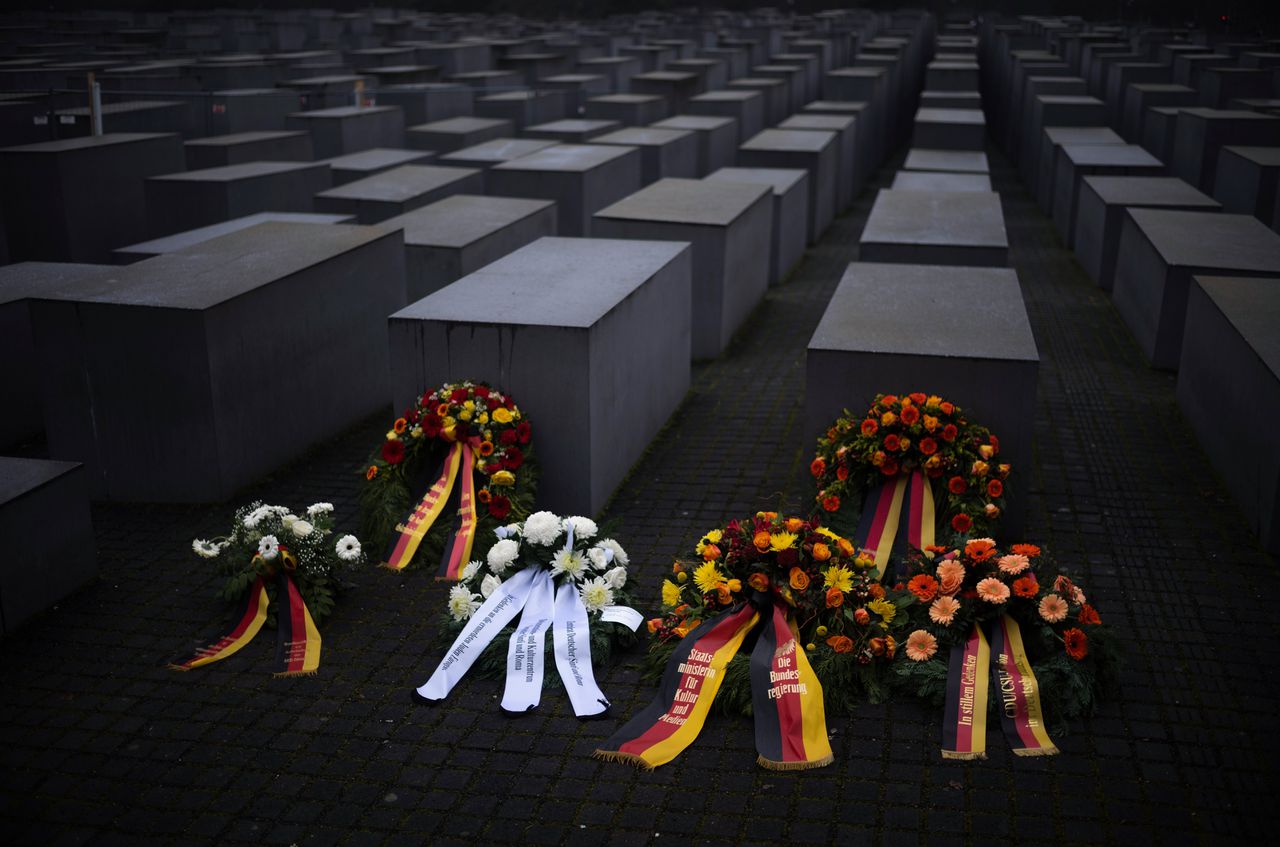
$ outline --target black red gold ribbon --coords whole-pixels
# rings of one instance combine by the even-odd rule
[[[856,533],[856,542],[863,548],[875,551],[875,561],[878,577],[883,577],[895,543],[901,531],[908,545],[916,549],[924,550],[935,543],[935,506],[930,482],[920,470],[914,470],[887,479],[868,492]]]
[[[461,478],[459,501],[454,531],[448,542],[437,579],[457,582],[470,557],[476,534],[477,520],[474,474],[474,446],[467,442],[455,442],[450,448],[433,483],[405,522],[398,525],[383,567],[394,570],[403,570],[412,560],[422,541],[445,509],[457,480]]]
[[[246,605],[230,632],[216,638],[206,645],[199,648],[189,658],[171,663],[167,666],[172,670],[185,671],[223,659],[237,652],[254,638],[265,622],[269,604],[269,597],[262,578],[258,577],[254,581],[246,601]]]
[[[1014,753],[1020,756],[1055,755],[1058,751],[1047,733],[1037,683],[1024,647],[1018,625],[1012,617],[1005,615],[992,624],[991,644],[976,624],[966,642],[955,646],[951,651],[942,734],[942,757],[952,759],[986,759],[986,722],[992,679],[991,657],[995,655],[994,680],[1000,699],[1003,732]]]
[[[751,676],[759,764],[772,769],[795,769],[820,767],[834,761],[827,736],[821,686],[799,646],[785,606],[765,599],[760,604],[743,603],[698,626],[682,640],[668,661],[656,698],[615,733],[595,754],[597,758],[634,763],[649,770],[671,761],[695,740],[703,726],[730,660],[735,656],[749,632],[761,622],[763,606],[766,624],[752,653]]]

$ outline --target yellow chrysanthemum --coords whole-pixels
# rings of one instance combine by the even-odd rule
[[[774,533],[770,535],[770,543],[772,551],[781,551],[789,548],[794,545],[798,537],[795,533],[785,532]]]
[[[716,529],[707,533],[704,537],[704,541],[708,543],[717,544],[722,540],[723,534],[722,530]]]
[[[852,590],[853,584],[853,573],[847,568],[843,566],[838,565],[827,568],[823,573],[824,579],[824,587],[828,589],[833,588],[837,588],[843,592],[848,592]]]
[[[697,568],[694,574],[694,581],[699,590],[703,593],[713,592],[719,586],[724,583],[724,577],[719,571],[714,562],[706,562]]]
[[[662,586],[662,603],[665,608],[671,608],[676,606],[680,603],[681,595],[680,585],[664,580]]]
[[[832,540],[838,542],[843,538],[826,527],[819,527],[814,531],[817,533],[823,535]]]
[[[883,599],[876,599],[867,604],[867,608],[872,612],[880,616],[886,624],[892,621],[896,615],[897,607],[892,603]]]

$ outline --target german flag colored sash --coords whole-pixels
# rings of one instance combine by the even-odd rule
[[[899,474],[886,480],[868,493],[858,525],[856,541],[861,547],[875,551],[875,561],[878,577],[882,578],[897,540],[903,535],[907,544],[921,551],[935,543],[935,507],[930,483],[921,471],[915,470],[907,474]]]
[[[701,624],[683,639],[668,661],[656,698],[615,733],[594,755],[599,759],[629,762],[650,770],[671,761],[696,739],[707,717],[729,661],[736,655],[748,633],[761,622],[762,615],[753,599]],[[798,643],[785,607],[766,600],[758,604],[766,609],[764,627],[751,656],[751,678],[759,764],[772,769],[795,769],[820,767],[833,761],[826,730],[821,687]]]
[[[451,581],[456,581],[460,579],[462,571],[470,560],[476,532],[477,518],[474,479],[474,454],[472,449],[464,444],[462,448],[462,459],[460,473],[460,496],[456,526],[447,546],[442,561],[441,571],[437,579]]]
[[[266,620],[269,603],[268,593],[262,578],[258,577],[253,583],[247,599],[245,608],[241,613],[231,631],[219,637],[215,637],[210,643],[197,649],[191,657],[168,665],[171,670],[185,671],[221,660],[237,652],[254,638]]]
[[[991,658],[995,653],[994,681],[1001,698],[1002,730],[1014,753],[1020,756],[1056,755],[1058,750],[1047,734],[1036,680],[1025,651],[1018,625],[1010,616],[1004,615],[992,626],[992,642],[991,646],[981,629],[976,624],[966,642],[953,648],[950,658],[942,736],[944,759],[986,759],[986,722],[992,677]]]
[[[397,535],[393,539],[383,567],[394,570],[403,570],[411,562],[421,543],[445,509],[457,481],[461,479],[458,510],[454,531],[448,542],[437,579],[445,581],[457,581],[470,557],[476,534],[477,520],[474,474],[474,453],[472,443],[455,442],[450,448],[433,483],[405,522],[396,526]]]

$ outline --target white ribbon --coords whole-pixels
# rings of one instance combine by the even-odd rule
[[[501,708],[506,712],[523,713],[539,705],[543,684],[545,665],[545,634],[554,617],[554,583],[548,571],[539,571],[526,601],[519,626],[509,639],[505,688]]]
[[[600,715],[610,707],[609,702],[595,681],[591,661],[590,637],[587,613],[578,590],[574,583],[560,585],[556,593],[555,604],[554,642],[557,667],[576,714],[579,718]]]

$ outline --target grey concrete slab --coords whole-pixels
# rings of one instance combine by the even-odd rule
[[[184,143],[186,163],[188,170],[195,170],[256,161],[311,161],[314,157],[310,135],[302,131],[253,131],[190,140]]]
[[[145,186],[148,232],[153,238],[193,229],[264,211],[301,212],[317,211],[313,197],[331,186],[331,176],[328,165],[315,162],[251,162],[241,164],[148,177]]]
[[[74,285],[78,280],[95,276],[108,269],[106,265],[65,263],[21,262],[0,266],[0,360],[6,364],[0,371],[0,396],[5,397],[4,414],[0,416],[0,449],[12,447],[40,435],[43,425],[39,389],[40,363],[36,355],[27,300]]]
[[[1186,108],[1177,113],[1174,146],[1171,167],[1176,175],[1205,191],[1213,191],[1219,149],[1225,145],[1248,146],[1280,146],[1280,117],[1244,110],[1222,110],[1199,108]]]
[[[836,194],[835,187],[839,152],[838,133],[808,130],[765,129],[739,147],[738,162],[740,167],[759,168],[806,169],[809,173],[809,242],[815,242],[828,227],[834,215]]]
[[[527,126],[546,123],[568,117],[565,93],[561,89],[545,90],[509,91],[478,97],[475,104],[476,114],[481,117],[511,120],[517,131]]]
[[[402,110],[393,106],[381,106],[363,107],[347,106],[290,114],[286,126],[290,129],[302,129],[311,133],[315,154],[319,158],[329,158],[377,147],[398,148],[404,146],[405,125]]]
[[[695,73],[698,78],[695,94],[711,90],[717,90],[726,86],[730,78],[728,60],[723,58],[698,57],[694,58],[677,59],[667,64],[667,70],[673,72]]]
[[[1123,115],[1120,130],[1125,139],[1133,143],[1143,143],[1143,124],[1147,110],[1159,106],[1194,106],[1198,98],[1195,89],[1170,83],[1136,83],[1128,86],[1125,91],[1122,109]]]
[[[682,112],[691,98],[701,93],[700,77],[697,73],[662,70],[632,75],[630,86],[631,93],[641,95],[653,95],[661,97],[666,101],[668,114],[676,114]]]
[[[592,144],[636,147],[641,153],[641,181],[644,186],[665,178],[692,178],[697,176],[698,158],[698,136],[692,131],[644,127],[627,127],[594,138]]]
[[[412,303],[540,238],[554,235],[556,231],[556,210],[554,201],[458,194],[382,222],[381,230],[402,229],[404,234],[407,301]]]
[[[1105,104],[1096,98],[1076,95],[1038,95],[1033,98],[1030,114],[1024,118],[1018,141],[1020,152],[1018,164],[1024,182],[1034,192],[1037,186],[1038,175],[1037,171],[1038,157],[1044,130],[1050,127],[1100,127],[1106,124]]]
[[[1176,177],[1154,176],[1084,176],[1079,189],[1073,244],[1078,261],[1100,288],[1110,291],[1113,286],[1122,222],[1128,208],[1157,208],[1202,211],[1216,211],[1222,208],[1218,202]]]
[[[579,60],[578,69],[584,73],[601,75],[608,79],[611,93],[630,93],[630,78],[634,75],[642,72],[643,63],[638,57],[624,56],[611,56],[607,57],[597,57]]]
[[[589,119],[618,121],[623,127],[646,126],[671,115],[671,107],[666,99],[658,95],[647,94],[625,93],[590,98],[585,102],[583,116]]]
[[[148,237],[144,185],[146,177],[183,170],[185,158],[180,137],[173,134],[116,134],[34,144],[0,149],[0,196],[5,206],[4,223],[10,260],[105,262],[112,249]]]
[[[497,164],[539,151],[555,145],[557,141],[529,138],[498,138],[452,152],[440,157],[438,161],[439,165],[485,170]]]
[[[999,197],[996,193],[964,192],[936,193],[882,189],[878,194],[860,241],[860,259],[871,262],[894,262],[984,266],[1006,266],[1008,261],[1008,243]]]
[[[332,73],[315,75],[283,80],[279,83],[280,87],[298,92],[298,105],[304,110],[319,110],[354,106],[357,86],[366,85],[369,81],[366,77],[345,73]],[[298,109],[294,108],[291,113],[297,113]]]
[[[687,108],[688,113],[699,115],[705,115],[734,118],[738,126],[738,143],[744,142],[762,130],[765,124],[766,101],[763,93],[756,91],[726,90],[708,92],[692,98]]]
[[[464,85],[471,89],[476,97],[499,92],[524,88],[525,84],[524,74],[517,70],[509,70],[488,69],[461,73],[449,76],[449,82]]]
[[[143,100],[123,102],[105,102],[102,108],[102,122],[105,133],[155,133],[182,132],[185,127],[186,104],[177,100],[159,101]],[[57,136],[62,139],[90,136],[92,132],[92,120],[89,108],[84,106],[56,110],[53,119]]]
[[[298,93],[287,89],[276,88],[272,89],[249,89],[227,90],[211,92],[208,99],[208,112],[202,116],[201,135],[221,135],[252,131],[284,131],[289,116],[303,107]]]
[[[1052,216],[1055,225],[1067,246],[1073,248],[1076,212],[1081,179],[1086,175],[1109,176],[1160,176],[1165,172],[1163,164],[1138,145],[1110,144],[1063,144],[1058,150],[1053,197]]]
[[[597,120],[569,118],[526,127],[520,134],[527,138],[548,140],[574,144],[585,144],[598,136],[620,129],[622,125],[618,120]]]
[[[966,92],[977,91],[979,87],[979,65],[975,62],[934,61],[929,63],[926,69],[926,89],[934,91],[961,91]]]
[[[841,213],[849,207],[855,195],[860,192],[864,180],[872,166],[868,156],[863,155],[857,145],[857,118],[844,116],[812,114],[795,114],[778,124],[779,130],[802,130],[838,133],[838,150],[836,176],[835,207],[837,213]]]
[[[786,83],[786,102],[784,117],[791,114],[799,109],[803,103],[810,99],[807,95],[807,81],[804,67],[794,64],[786,64],[771,63],[754,66],[751,70],[751,76],[743,79],[763,78],[780,79]],[[774,123],[781,123],[780,119]]]
[[[461,116],[411,127],[406,132],[407,143],[411,148],[435,151],[439,155],[475,145],[493,139],[513,136],[515,127],[510,120]]]
[[[890,188],[896,190],[932,192],[967,191],[989,192],[993,190],[989,176],[981,173],[961,173],[900,170],[895,176]]]
[[[1046,214],[1052,213],[1058,157],[1063,144],[1082,145],[1090,144],[1105,145],[1123,145],[1125,140],[1108,127],[1095,126],[1091,127],[1048,127],[1043,132],[1036,158],[1038,163],[1035,181],[1028,188]]]
[[[911,148],[908,152],[902,169],[923,171],[990,174],[989,162],[984,152]]]
[[[1112,296],[1118,310],[1130,328],[1147,359],[1157,368],[1170,369],[1178,367],[1192,275],[1280,276],[1280,236],[1252,216],[1189,211],[1134,208],[1123,218]]]
[[[827,100],[868,102],[874,107],[882,107],[884,99],[888,96],[889,84],[889,75],[887,69],[876,67],[846,67],[831,71],[824,76],[822,91],[822,97]]]
[[[809,173],[803,169],[777,169],[726,167],[713,172],[704,178],[709,181],[737,182],[767,186],[771,190],[773,203],[769,284],[773,285],[782,281],[803,258],[807,241],[809,205]]]
[[[113,263],[117,265],[129,264],[180,250],[234,232],[268,222],[284,222],[318,224],[355,223],[355,215],[339,214],[272,212],[260,212],[206,226],[119,248],[111,252]]]
[[[324,160],[320,163],[329,165],[332,178],[332,185],[338,186],[407,164],[424,164],[434,161],[436,157],[434,153],[429,151],[385,148],[373,148]]]
[[[382,407],[389,391],[385,317],[404,303],[403,247],[399,231],[385,233],[367,227],[266,223],[81,281],[51,299],[30,300],[37,354],[40,358],[44,420],[50,456],[84,462],[94,498],[152,502],[219,502],[325,439],[331,438]]]
[[[449,75],[487,69],[493,65],[492,45],[484,41],[467,42],[419,42],[416,46],[417,62],[439,66],[445,75]]]
[[[726,90],[743,90],[759,92],[765,99],[764,116],[766,125],[775,125],[783,120],[789,115],[791,110],[789,85],[785,79],[752,76],[738,78],[730,81]]]
[[[982,99],[980,91],[934,91],[926,90],[920,93],[920,107],[935,109],[939,108],[977,110],[982,108]]]
[[[98,564],[84,469],[78,463],[22,458],[0,457],[0,536],[5,539],[6,554],[0,562],[0,633],[13,634],[21,625],[98,578]]]
[[[997,434],[1001,444],[1000,455],[1016,469],[1031,467],[1039,357],[1016,272],[1010,269],[853,262],[849,265],[809,342],[806,359],[805,420],[812,441],[845,409],[863,409],[888,386],[920,386],[949,399]],[[1010,497],[1002,528],[1016,537],[1023,525],[1027,498]],[[1020,489],[1031,484],[1024,476],[1014,476],[1013,481]],[[999,327],[999,332],[974,331],[975,327]]]
[[[919,108],[916,112],[911,146],[919,148],[979,151],[985,149],[986,137],[986,123],[984,114],[980,110]]]
[[[546,238],[531,243],[390,316],[394,406],[403,409],[428,386],[464,379],[488,380],[515,396],[536,429],[541,471],[539,505],[562,513],[596,514],[684,397],[689,385],[690,368],[692,251],[688,244],[623,240]]]
[[[1119,131],[1123,126],[1125,98],[1129,85],[1146,83],[1169,84],[1172,79],[1172,66],[1163,63],[1144,61],[1114,62],[1108,69],[1102,98],[1107,103],[1108,124]]]
[[[398,106],[403,112],[405,125],[410,127],[454,117],[472,115],[474,107],[474,96],[471,88],[460,83],[422,83],[381,86],[376,94],[379,105]]]
[[[484,172],[478,169],[427,165],[408,165],[395,168],[315,194],[315,210],[328,213],[354,215],[360,224],[374,224],[421,207],[455,194],[466,193],[480,194],[484,191]]]
[[[799,67],[803,77],[803,84],[796,100],[793,96],[794,107],[792,111],[798,111],[802,104],[818,98],[821,94],[822,79],[826,71],[821,65],[820,58],[816,55],[809,53],[786,52],[772,54],[766,67],[770,65]],[[752,75],[765,75],[759,71],[760,65],[752,69]]]
[[[585,145],[558,144],[538,152],[496,165],[487,172],[488,192],[495,195],[554,200],[557,204],[559,235],[580,236],[589,233],[591,216],[600,209],[640,189],[642,164],[641,151],[634,147],[589,144]]]
[[[564,97],[565,114],[572,118],[581,114],[586,100],[592,97],[609,95],[615,90],[607,77],[599,74],[559,74],[539,79],[534,87],[541,89],[552,89],[561,91]]]
[[[702,177],[720,168],[732,166],[735,162],[738,142],[738,125],[734,118],[697,115],[678,115],[652,124],[653,128],[693,132],[697,141],[697,158],[696,175]]]
[[[1280,335],[1274,330],[1280,323],[1280,278],[1252,278],[1195,276],[1189,288],[1188,313],[1197,316],[1187,323],[1177,377],[1177,403],[1204,451],[1265,549],[1280,554],[1280,445],[1270,424],[1280,413]]]
[[[1173,153],[1176,134],[1177,117],[1183,107],[1161,107],[1149,107],[1144,114],[1141,145],[1158,158],[1167,163],[1173,163]]]
[[[771,189],[759,184],[665,178],[597,212],[591,220],[592,237],[690,242],[692,249],[691,313],[698,317],[698,331],[693,335],[691,353],[694,359],[712,359],[721,353],[764,295],[769,283],[773,199]]]
[[[1213,194],[1227,212],[1253,215],[1274,228],[1277,222],[1273,217],[1278,194],[1277,186],[1280,181],[1280,146],[1264,147],[1236,146],[1227,145],[1220,148]]]

